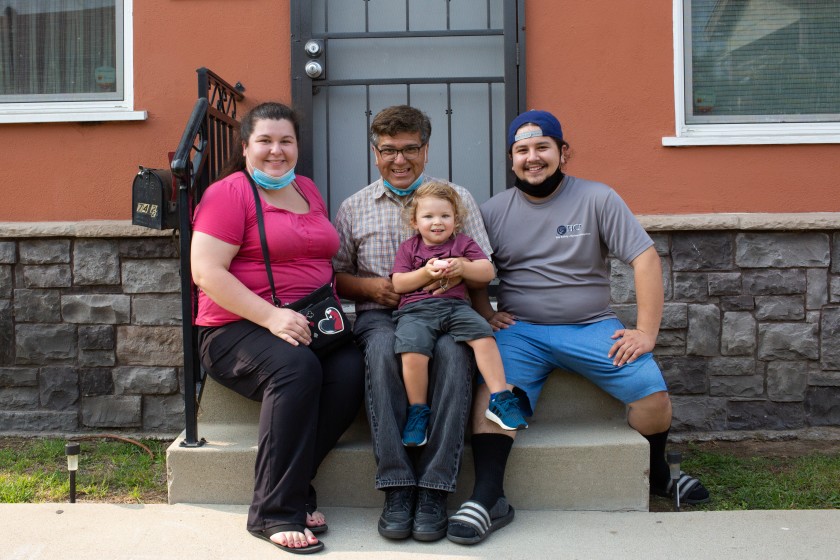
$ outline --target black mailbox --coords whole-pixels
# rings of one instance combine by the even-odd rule
[[[132,186],[132,224],[155,229],[178,229],[177,199],[177,190],[174,184],[171,171],[167,169],[153,169],[140,166],[138,173],[135,177]]]

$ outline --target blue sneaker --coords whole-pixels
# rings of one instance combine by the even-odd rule
[[[430,408],[425,404],[409,405],[407,422],[403,432],[403,445],[407,447],[416,447],[425,445],[427,442],[427,431]]]
[[[528,428],[528,425],[518,404],[519,400],[510,390],[506,390],[499,393],[490,401],[488,409],[485,413],[485,417],[494,422],[504,429],[514,431]]]

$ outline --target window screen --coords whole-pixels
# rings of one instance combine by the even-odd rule
[[[840,117],[840,0],[685,0],[686,123],[762,123],[839,121]]]
[[[123,98],[122,0],[0,0],[0,102],[40,102],[110,100]]]

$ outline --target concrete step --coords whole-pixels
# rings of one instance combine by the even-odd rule
[[[540,400],[540,407],[527,430],[518,434],[509,462],[505,484],[508,499],[518,508],[541,510],[648,511],[648,445],[644,439],[626,425],[623,405],[578,376],[558,371],[551,375]],[[180,447],[184,433],[167,450],[169,503],[248,504],[252,495],[259,403],[247,400],[208,379],[200,408],[198,434],[208,442],[199,448]],[[381,507],[384,495],[374,488],[375,467],[366,418],[361,414],[321,466],[314,484],[318,490],[319,505],[335,507]],[[472,455],[467,443],[456,492],[450,499],[450,508],[454,508],[468,497],[473,485]]]

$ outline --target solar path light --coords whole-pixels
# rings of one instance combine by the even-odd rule
[[[78,464],[80,449],[80,444],[75,442],[65,444],[65,453],[67,457],[67,465],[70,478],[70,503],[75,503],[76,499],[76,472],[78,469]]]
[[[675,511],[680,512],[680,494],[679,481],[681,474],[680,466],[681,460],[681,453],[677,451],[669,451],[666,455],[666,459],[669,466],[671,486],[674,496],[674,505]]]

